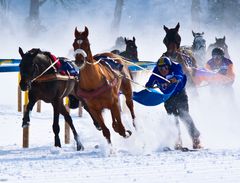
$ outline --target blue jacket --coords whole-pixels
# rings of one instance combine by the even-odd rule
[[[177,63],[173,62],[172,63],[170,67],[170,71],[168,75],[166,76],[162,76],[158,70],[158,66],[155,66],[155,67],[152,72],[163,77],[169,80],[170,79],[174,77],[178,80],[178,82],[175,91],[172,95],[172,96],[183,90],[186,84],[187,80],[187,78],[185,74],[183,73],[181,65]],[[176,84],[174,83],[170,84],[164,80],[152,74],[149,79],[145,86],[150,88],[154,86],[155,85],[157,85],[161,91],[165,94],[169,93],[172,91]]]

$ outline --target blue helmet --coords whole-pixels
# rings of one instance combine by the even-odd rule
[[[158,60],[158,61],[157,65],[161,67],[162,66],[166,66],[164,65],[171,66],[172,64],[172,63],[169,57],[163,56]]]

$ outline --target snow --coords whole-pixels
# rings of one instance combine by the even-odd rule
[[[64,120],[60,117],[60,122],[61,128],[60,137],[62,141],[62,148],[57,148],[53,146],[53,142],[54,136],[51,128],[52,122],[52,112],[51,105],[47,104],[42,104],[42,109],[41,113],[37,113],[35,107],[31,114],[30,139],[30,148],[22,148],[22,132],[21,123],[22,113],[17,112],[17,99],[16,94],[17,84],[17,73],[5,74],[1,73],[1,84],[5,81],[9,81],[8,88],[2,88],[0,110],[0,143],[0,182],[86,182],[90,183],[99,182],[114,182],[118,183],[127,182],[185,182],[240,182],[240,147],[235,134],[228,132],[229,125],[220,124],[218,131],[213,131],[211,124],[207,124],[202,121],[202,124],[197,124],[202,132],[202,139],[205,149],[193,152],[163,151],[164,146],[172,147],[174,142],[175,132],[174,125],[169,118],[161,108],[162,106],[150,108],[135,104],[137,118],[138,130],[135,132],[131,124],[130,114],[127,112],[122,114],[126,127],[134,132],[129,139],[124,139],[114,132],[111,127],[109,110],[104,112],[104,117],[111,132],[113,144],[111,148],[107,143],[101,132],[97,131],[91,121],[88,114],[83,110],[83,117],[78,117],[78,110],[72,110],[71,113],[75,125],[85,149],[84,151],[76,151],[76,144],[71,134],[71,144],[64,144]],[[185,137],[185,145],[191,148],[191,144],[183,129],[183,137]],[[221,144],[220,149],[212,144]],[[198,115],[193,113],[194,117],[203,115],[204,120],[204,114]],[[238,131],[237,124],[235,124],[237,135]],[[227,142],[224,138],[232,141]]]
[[[163,106],[148,107],[135,103],[137,131],[133,128],[129,111],[125,110],[122,116],[125,127],[134,133],[126,140],[114,132],[111,126],[111,118],[108,110],[104,110],[104,119],[111,133],[112,146],[108,145],[101,132],[95,128],[88,114],[83,109],[83,116],[79,118],[77,110],[71,110],[71,114],[75,127],[86,150],[78,152],[72,134],[70,144],[64,144],[64,119],[60,116],[60,136],[62,148],[54,147],[54,136],[52,130],[52,122],[53,114],[51,105],[43,103],[41,113],[36,112],[36,106],[31,113],[29,148],[22,148],[22,113],[17,111],[17,73],[0,73],[1,92],[0,99],[0,182],[55,182],[59,183],[64,182],[113,183],[133,182],[142,183],[150,182],[189,183],[193,182],[212,183],[235,183],[240,182],[240,138],[239,107],[240,98],[238,94],[240,90],[239,71],[239,41],[234,37],[234,33],[223,30],[212,30],[207,27],[200,27],[203,29],[194,31],[205,32],[205,37],[208,45],[214,41],[215,37],[222,37],[226,34],[226,41],[229,46],[229,52],[235,66],[236,80],[233,87],[236,96],[230,96],[220,91],[214,93],[210,92],[208,87],[203,87],[198,89],[200,95],[196,97],[189,93],[190,113],[197,127],[201,133],[201,142],[205,149],[192,152],[168,151],[163,150],[165,146],[173,148],[177,133],[172,117],[167,115]],[[73,12],[63,13],[59,7],[55,9],[50,6],[45,11],[54,12],[50,15],[42,10],[43,23],[48,30],[41,35],[29,38],[24,30],[23,25],[28,12],[26,10],[27,4],[23,3],[15,8],[16,14],[12,13],[10,17],[12,30],[1,29],[0,58],[19,58],[18,49],[20,45],[25,52],[33,47],[51,51],[56,55],[68,57],[72,47],[74,27],[78,26],[79,31],[83,30],[85,25],[89,27],[89,37],[93,53],[97,53],[110,48],[114,45],[115,37],[109,31],[111,13],[115,3],[111,3],[99,11],[95,11],[92,16],[87,16],[92,11],[99,8],[93,6],[95,1],[91,1],[91,10],[86,7],[79,11],[75,17]],[[159,0],[146,2],[146,11],[139,11],[145,8],[144,3],[134,3],[138,0],[125,1],[131,5],[123,10],[124,21],[121,26],[121,33],[125,36],[130,37],[135,36],[139,54],[140,60],[157,60],[165,50],[162,40],[165,34],[163,26],[173,27],[180,21],[180,33],[182,37],[182,45],[190,45],[193,39],[189,23],[190,19],[187,12],[190,8],[188,1],[180,1],[179,7],[188,5],[185,9],[178,8],[181,13],[178,17],[165,18],[174,14],[167,8],[168,12],[162,12],[165,8],[156,6]],[[184,125],[180,122],[184,146],[191,148],[191,141]],[[150,74],[145,72],[140,72],[136,79],[143,86]],[[143,21],[138,17],[148,17]],[[134,86],[134,91],[142,88]],[[97,5],[101,5],[100,0]],[[179,1],[170,1],[176,3]]]

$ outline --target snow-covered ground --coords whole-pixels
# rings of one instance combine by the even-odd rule
[[[97,131],[93,125],[87,113],[83,110],[83,117],[77,117],[78,110],[72,110],[71,112],[76,128],[79,133],[85,150],[78,153],[72,135],[70,144],[64,144],[64,121],[62,117],[60,120],[61,128],[60,137],[62,141],[62,149],[53,147],[53,133],[51,128],[52,122],[52,112],[51,105],[47,104],[42,104],[42,113],[37,113],[35,108],[31,114],[30,139],[30,147],[27,149],[22,148],[22,132],[21,123],[22,113],[17,112],[17,73],[1,73],[0,75],[1,85],[7,84],[8,88],[2,87],[0,99],[0,182],[89,182],[114,182],[118,183],[127,182],[184,182],[224,182],[233,183],[240,182],[240,154],[239,131],[239,123],[236,117],[237,111],[231,111],[235,116],[231,118],[227,109],[225,114],[218,113],[221,103],[215,106],[216,110],[211,109],[213,104],[209,101],[207,108],[197,105],[198,102],[191,103],[193,117],[202,134],[202,143],[206,149],[195,152],[163,151],[163,147],[167,146],[171,147],[173,146],[176,133],[173,123],[166,114],[162,106],[152,107],[145,107],[135,103],[135,107],[137,118],[138,130],[134,131],[132,127],[129,112],[123,113],[123,120],[127,128],[133,130],[132,136],[128,139],[124,139],[115,133],[111,128],[110,115],[108,111],[105,111],[104,116],[107,125],[111,131],[113,146],[109,147],[101,132]],[[184,127],[182,127],[184,146],[191,147],[191,143]]]

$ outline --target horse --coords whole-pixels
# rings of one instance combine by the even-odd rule
[[[123,52],[126,48],[126,44],[124,38],[121,36],[117,37],[117,38],[115,42],[115,45],[109,50],[113,50],[113,52],[117,52],[118,53]]]
[[[88,38],[89,32],[86,26],[83,32],[78,31],[75,27],[75,38],[73,44],[75,55],[75,63],[81,68],[79,69],[80,77],[78,86],[75,92],[78,96],[83,97],[86,102],[89,108],[89,112],[92,114],[94,119],[97,120],[102,130],[103,135],[107,140],[108,143],[111,144],[110,130],[106,126],[103,119],[102,112],[104,108],[110,109],[112,118],[112,126],[114,131],[118,133],[125,138],[129,137],[133,133],[129,130],[126,130],[122,123],[119,105],[119,92],[125,95],[127,105],[131,113],[133,121],[133,126],[136,127],[134,122],[135,116],[133,107],[132,92],[131,84],[129,79],[130,77],[130,73],[126,64],[125,63],[123,58],[119,56],[112,53],[104,53],[96,55],[98,58],[101,56],[111,58],[117,63],[122,65],[121,69],[118,70],[114,69],[109,65],[101,62],[101,57],[98,61],[93,57]]]
[[[180,50],[183,52],[187,52],[189,56],[190,55],[196,60],[196,64],[201,67],[203,67],[205,65],[206,59],[206,40],[203,38],[204,32],[200,33],[192,31],[192,34],[194,38],[192,46],[180,46]]]
[[[192,34],[194,38],[193,43],[191,47],[192,52],[193,50],[193,55],[196,60],[198,66],[203,67],[205,65],[206,61],[206,40],[203,38],[204,32],[201,33],[192,31]]]
[[[181,64],[182,68],[188,79],[187,85],[193,88],[194,88],[196,87],[194,82],[193,79],[195,72],[194,68],[197,68],[197,63],[195,58],[194,58],[191,50],[187,49],[180,48],[181,41],[181,37],[178,32],[180,27],[180,26],[179,22],[175,27],[176,28],[170,28],[170,29],[164,25],[164,27],[163,27],[166,33],[165,38],[164,36],[163,42],[165,45],[167,49],[167,51],[162,55],[168,57],[173,61],[177,62],[177,63]],[[195,89],[193,90],[196,91]]]
[[[112,53],[117,54],[132,61],[139,61],[138,56],[137,48],[136,44],[136,40],[134,36],[132,40],[131,39],[127,39],[125,36],[124,40],[126,45],[126,50],[122,52],[118,51],[120,50],[115,50],[111,51]]]
[[[62,76],[56,73],[56,68],[52,65],[54,65],[53,61],[49,52],[44,52],[39,49],[34,48],[25,53],[23,51],[21,47],[19,47],[19,53],[22,59],[19,65],[20,69],[21,80],[19,84],[22,91],[29,91],[28,94],[29,101],[27,105],[23,116],[22,123],[22,127],[25,128],[29,126],[30,119],[29,114],[32,110],[35,104],[38,100],[42,100],[47,103],[51,103],[53,107],[54,114],[52,127],[55,135],[55,141],[54,145],[57,147],[61,147],[61,144],[59,136],[60,127],[59,126],[59,114],[63,115],[65,120],[70,127],[74,136],[77,146],[77,150],[83,150],[84,148],[80,141],[79,136],[73,124],[72,119],[65,107],[63,103],[63,98],[71,93],[74,89],[76,82],[75,78],[72,76]]]
[[[207,50],[208,58],[211,58],[211,53],[214,48],[219,47],[223,49],[224,50],[224,54],[226,58],[230,59],[230,56],[228,50],[228,46],[225,41],[226,41],[226,37],[224,36],[223,38],[219,38],[215,37],[215,43],[213,43],[209,45]]]

